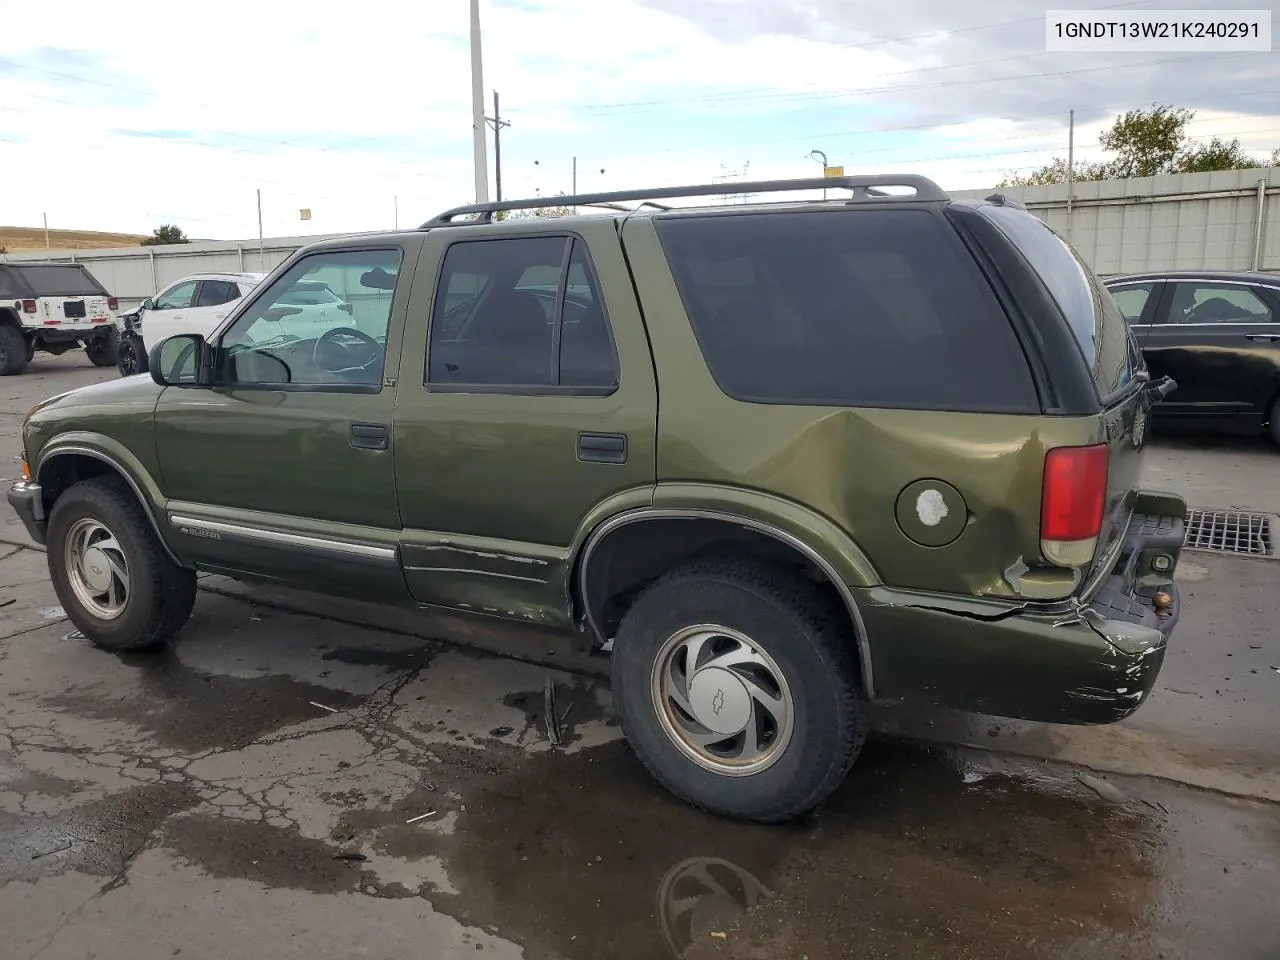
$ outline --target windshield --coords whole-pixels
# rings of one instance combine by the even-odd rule
[[[1016,245],[1039,276],[1065,315],[1104,402],[1122,390],[1132,379],[1135,354],[1128,325],[1112,296],[1070,245],[1044,222],[1020,209],[985,203],[977,208]]]
[[[78,265],[57,264],[55,265],[31,265],[15,266],[11,268],[17,273],[31,290],[31,295],[38,297],[47,296],[108,296],[107,292],[85,268]]]

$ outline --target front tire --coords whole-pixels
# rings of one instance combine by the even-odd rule
[[[196,575],[170,560],[136,498],[123,481],[115,477],[97,477],[75,483],[58,497],[50,514],[46,546],[49,571],[60,602],[75,626],[95,645],[113,651],[130,651],[158,646],[175,634],[189,618],[195,601]]]
[[[117,368],[121,376],[129,376],[148,372],[148,365],[147,358],[140,339],[131,333],[121,336],[117,351]]]
[[[612,667],[614,701],[631,748],[654,777],[671,792],[699,808],[734,818],[767,822],[791,820],[815,809],[843,780],[865,741],[868,724],[866,702],[859,688],[853,637],[840,612],[807,580],[774,567],[738,561],[696,561],[671,572],[646,589],[626,613],[615,638]]]
[[[20,375],[25,369],[34,351],[20,330],[4,322],[0,322],[0,376]]]

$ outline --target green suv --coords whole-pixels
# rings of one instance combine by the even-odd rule
[[[545,200],[496,202],[454,209],[411,231],[327,240],[302,248],[257,287],[210,337],[176,335],[153,348],[149,373],[79,389],[40,403],[23,424],[26,477],[7,496],[46,551],[53,584],[72,621],[97,646],[123,651],[164,643],[191,615],[198,570],[381,602],[463,611],[576,632],[585,648],[611,652],[614,702],[633,750],[658,780],[686,801],[729,816],[775,822],[810,811],[841,782],[865,739],[870,700],[906,701],[1055,723],[1110,723],[1131,714],[1151,691],[1180,608],[1174,582],[1187,508],[1180,498],[1136,489],[1150,406],[1173,386],[1152,382],[1114,301],[1065,242],[1012,201],[955,202],[924,177],[886,176],[741,184],[739,192],[764,196],[825,188],[833,199],[671,207],[656,201],[723,194],[713,186],[569,197],[592,216],[518,216]],[[293,335],[291,290],[321,281],[350,306]]]

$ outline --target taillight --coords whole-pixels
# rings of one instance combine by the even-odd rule
[[[108,297],[108,307],[110,311],[114,312],[118,310],[118,298],[114,297]]]
[[[22,308],[24,313],[29,314],[35,314],[37,311],[37,304],[35,299],[24,299],[22,302]]]
[[[1054,448],[1046,455],[1043,479],[1041,529],[1040,535],[1042,553],[1051,564],[1074,567],[1091,563],[1102,526],[1108,479],[1108,447],[1104,445]]]

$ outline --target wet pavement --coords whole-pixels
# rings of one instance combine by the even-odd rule
[[[765,958],[1273,958],[1280,954],[1280,806],[1143,778],[1109,776],[1066,764],[883,736],[872,740],[845,786],[816,816],[801,824],[770,828],[731,823],[694,811],[657,788],[621,744],[604,684],[587,676],[201,593],[195,618],[172,650],[158,655],[118,657],[89,648],[64,621],[5,625],[0,646],[0,921],[11,957],[326,957]],[[556,685],[566,744],[553,748],[544,728],[542,688],[549,676]],[[2,561],[23,580],[36,580],[38,553]],[[40,586],[7,586],[24,597],[25,618],[40,618]]]
[[[0,613],[0,958],[55,960],[185,958],[644,958],[988,960],[1275,960],[1280,957],[1280,763],[1280,640],[1271,615],[1280,563],[1188,554],[1181,573],[1188,607],[1153,698],[1129,721],[1105,728],[1064,728],[889,708],[878,710],[877,731],[843,788],[811,819],[784,827],[745,826],[699,814],[656,787],[620,741],[599,659],[581,659],[552,637],[475,622],[444,622],[383,611],[367,626],[370,611],[204,579],[193,621],[162,655],[110,656],[77,639],[52,593],[40,552],[0,544]],[[545,729],[542,689],[554,681],[565,744],[553,747]],[[104,371],[79,370],[68,354],[66,378],[103,379]]]

